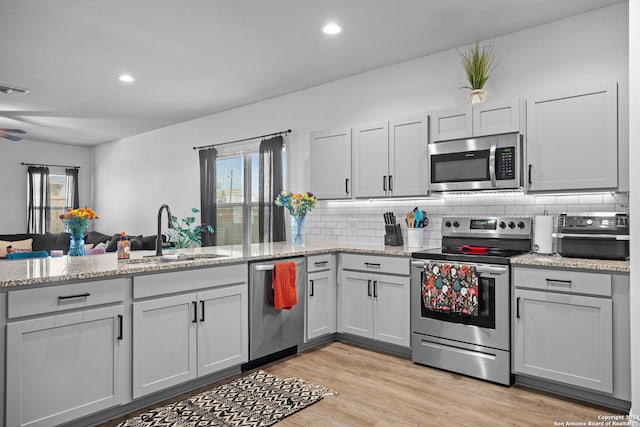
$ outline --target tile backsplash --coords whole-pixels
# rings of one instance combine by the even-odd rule
[[[493,215],[532,216],[545,214],[554,215],[564,212],[601,212],[628,211],[628,194],[607,192],[553,195],[526,195],[519,193],[487,193],[455,194],[426,198],[404,199],[399,200],[387,199],[336,201],[320,201],[307,217],[306,232],[308,240],[342,243],[384,243],[384,226],[383,213],[389,211],[394,212],[398,222],[402,224],[403,238],[406,246],[407,239],[405,218],[407,213],[417,207],[425,211],[429,220],[428,226],[425,230],[423,248],[439,247],[441,243],[441,225],[443,216],[458,215]]]

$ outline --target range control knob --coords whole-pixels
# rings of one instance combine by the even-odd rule
[[[502,220],[499,224],[499,227],[502,229],[506,228],[506,223],[503,221]]]
[[[516,225],[513,221],[510,221],[508,224],[508,225],[510,229],[514,229]]]
[[[586,225],[591,225],[593,224],[593,220],[591,219],[587,219],[586,223],[588,224]]]
[[[518,228],[523,229],[525,228],[525,223],[523,221],[519,221],[517,225],[518,225]]]
[[[445,227],[449,228],[452,225],[450,221],[446,221],[445,223]]]
[[[458,221],[454,221],[453,224],[454,227],[457,228],[460,226],[460,225]]]

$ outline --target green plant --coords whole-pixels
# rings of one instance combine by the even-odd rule
[[[494,71],[496,63],[497,49],[493,42],[489,42],[484,46],[480,46],[479,41],[477,37],[475,44],[465,50],[459,52],[461,60],[469,85],[463,87],[475,90],[482,89]]]
[[[196,217],[191,216],[180,219],[172,215],[171,220],[172,227],[168,231],[170,241],[174,243],[177,248],[187,248],[194,245],[201,246],[201,234],[206,231],[213,233],[215,229],[210,225],[204,224],[193,226]],[[195,208],[191,208],[192,213],[199,213],[200,211]]]

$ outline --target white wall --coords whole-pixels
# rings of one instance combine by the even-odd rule
[[[190,207],[199,205],[198,157],[192,146],[226,141],[291,128],[295,132],[289,137],[290,189],[296,191],[309,190],[309,158],[308,135],[310,131],[378,120],[465,103],[467,91],[458,89],[465,84],[456,49],[361,74],[309,89],[100,146],[95,149],[96,208],[102,215],[99,229],[109,232],[122,229],[133,233],[154,234],[157,209],[163,203],[168,203],[177,217],[188,213]],[[500,50],[501,63],[486,88],[490,98],[512,98],[554,88],[590,86],[595,83],[612,80],[621,82],[621,96],[625,97],[628,79],[628,29],[627,4],[624,3],[546,25],[507,35],[496,40]]]
[[[20,165],[22,162],[29,163],[57,164],[61,165],[80,166],[79,175],[80,205],[93,205],[92,192],[92,172],[91,149],[87,147],[37,142],[26,139],[17,143],[7,142],[0,139],[0,234],[26,233],[27,225],[27,166]],[[49,167],[51,173],[64,173],[64,168]]]
[[[631,325],[630,331],[631,337],[632,383],[632,404],[631,413],[640,417],[640,309],[640,288],[638,284],[640,273],[640,228],[637,224],[640,220],[640,168],[630,168],[630,208],[631,234],[631,284],[630,291]],[[629,105],[630,115],[634,119],[630,121],[630,150],[629,161],[631,165],[640,165],[640,13],[640,1],[632,0],[629,4],[630,40],[629,51],[630,85],[630,101]],[[636,425],[640,425],[639,421]]]

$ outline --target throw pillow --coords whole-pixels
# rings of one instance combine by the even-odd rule
[[[100,243],[106,242],[106,243],[110,242],[112,236],[101,233],[97,231],[91,231],[86,234],[84,239],[86,244],[94,244],[94,246]]]
[[[0,258],[6,258],[7,252],[7,247],[11,247],[15,249],[26,250],[32,250],[32,246],[33,238],[17,241],[0,241]]]
[[[117,249],[117,243],[120,239],[120,234],[114,234],[107,245],[106,252],[115,252]]]
[[[141,235],[137,236],[129,236],[130,246],[131,250],[139,250],[143,249],[143,237],[144,236]]]

